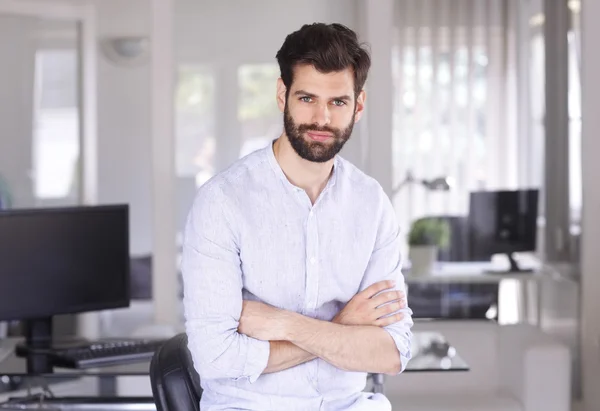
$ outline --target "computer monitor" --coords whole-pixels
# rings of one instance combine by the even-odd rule
[[[531,271],[519,267],[513,256],[514,252],[534,252],[536,248],[537,223],[539,190],[535,189],[522,189],[524,190],[486,191],[470,192],[469,227],[471,260],[478,260],[490,259],[495,254],[507,254],[510,265],[510,272],[520,272]]]
[[[130,304],[129,267],[129,210],[127,205],[106,205],[44,209],[10,210],[0,211],[0,321],[19,320],[23,322],[25,333],[25,348],[32,352],[49,347],[52,343],[52,317],[61,314],[68,314],[126,307]]]

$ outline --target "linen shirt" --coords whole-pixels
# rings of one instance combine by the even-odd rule
[[[401,269],[401,234],[391,202],[378,183],[337,154],[327,185],[313,205],[306,192],[290,183],[277,162],[271,144],[242,158],[199,188],[187,220],[184,237],[182,263],[185,320],[190,352],[203,389],[200,406],[203,411],[230,410],[313,410],[336,411],[347,410],[390,411],[392,406],[383,395],[365,392],[367,373],[343,371],[319,358],[276,373],[262,374],[267,365],[270,352],[269,342],[252,338],[237,332],[243,300],[254,300],[320,320],[330,321],[357,293],[376,282],[389,279],[395,280],[397,290],[407,291]],[[409,359],[412,321],[410,309],[405,308],[403,320],[384,328],[393,339],[399,352],[403,371]]]

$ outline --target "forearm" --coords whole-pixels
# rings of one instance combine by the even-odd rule
[[[375,373],[396,374],[400,371],[401,364],[399,353],[394,341],[387,331],[379,327],[373,326],[348,326],[317,320],[293,313],[288,316],[285,333],[287,341],[343,370]]]
[[[302,349],[288,341],[270,341],[270,353],[268,363],[266,368],[263,372],[263,374],[278,372],[301,364],[316,358],[316,356]]]

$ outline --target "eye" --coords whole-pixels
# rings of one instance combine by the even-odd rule
[[[309,103],[312,101],[312,98],[307,96],[302,96],[304,97],[300,97],[300,100],[304,102]]]
[[[346,102],[342,100],[334,100],[333,103],[334,105],[342,107],[341,106],[347,105],[346,104]]]

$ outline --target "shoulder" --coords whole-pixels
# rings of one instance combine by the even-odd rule
[[[358,168],[357,166],[338,155],[337,162],[340,171],[339,175],[341,184],[346,188],[351,195],[370,204],[370,206],[376,205],[380,207],[385,207],[388,203],[391,204],[388,196],[385,192],[381,185],[377,180]]]
[[[204,214],[201,218],[210,218],[219,216],[232,217],[237,206],[241,204],[244,193],[247,192],[249,185],[264,178],[263,174],[268,173],[270,170],[267,157],[264,149],[259,149],[236,161],[222,171],[216,174],[197,189],[192,206],[191,214]]]
[[[213,201],[233,200],[248,187],[249,181],[255,181],[262,178],[261,174],[269,173],[270,169],[265,149],[259,149],[234,162],[225,169],[215,175],[207,181],[197,190],[196,199],[201,199],[205,201]]]
[[[350,162],[338,156],[338,163],[340,170],[342,191],[348,195],[344,200],[360,208],[359,213],[370,216],[377,225],[381,227],[397,227],[398,221],[394,207],[390,198],[381,185],[376,179],[366,173]]]

